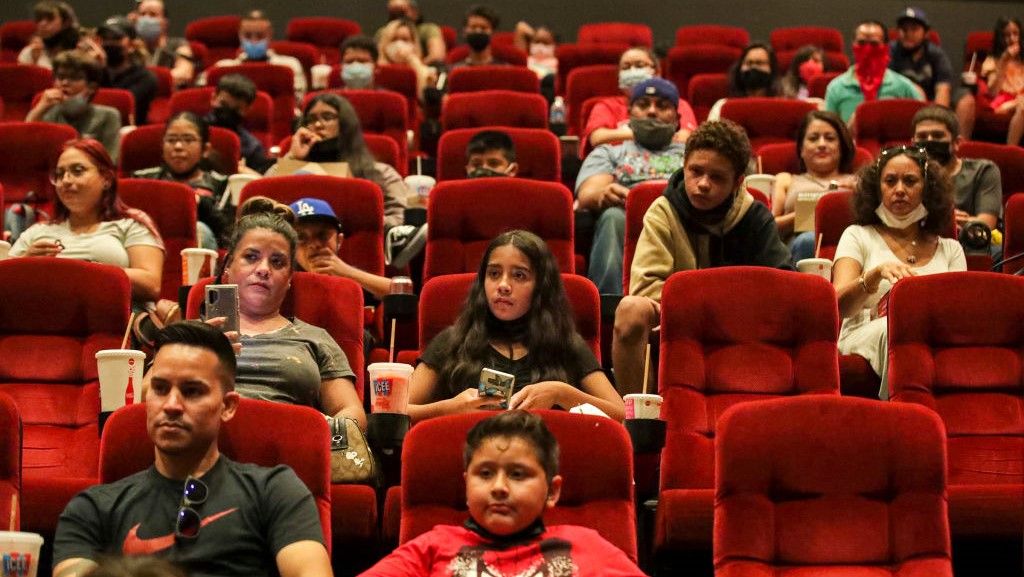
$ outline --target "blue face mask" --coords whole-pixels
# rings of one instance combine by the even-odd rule
[[[266,39],[258,41],[251,41],[242,39],[241,46],[246,56],[247,60],[265,60],[267,56],[269,41]]]
[[[372,83],[374,67],[373,64],[364,62],[351,62],[342,66],[341,71],[341,78],[346,88],[359,89],[366,88]]]
[[[139,16],[135,24],[136,33],[144,42],[149,43],[155,42],[161,35],[162,24],[161,19],[150,16]]]

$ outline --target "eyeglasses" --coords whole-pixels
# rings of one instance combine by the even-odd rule
[[[66,168],[58,168],[51,172],[50,177],[50,182],[56,186],[63,182],[66,176],[70,175],[73,180],[79,180],[93,168],[82,164],[74,164]]]
[[[305,123],[307,125],[312,125],[321,121],[325,124],[338,121],[340,115],[330,112],[326,112],[319,114],[311,114],[306,116]]]
[[[163,137],[163,143],[170,146],[174,146],[180,143],[186,146],[198,143],[200,140],[198,137],[189,135],[183,136],[172,136],[171,135]]]
[[[192,506],[204,503],[208,495],[208,486],[199,479],[189,476],[186,480],[184,485],[181,504],[177,514],[175,528],[175,536],[192,540],[197,537],[202,525],[200,515]]]
[[[86,80],[86,75],[83,73],[59,73],[54,75],[55,80],[59,83],[64,81],[71,82],[82,81]]]

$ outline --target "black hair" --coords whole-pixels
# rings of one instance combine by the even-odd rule
[[[653,67],[655,71],[655,76],[660,76],[661,69],[660,60],[652,48],[644,46],[631,46],[622,52],[616,62],[617,67],[621,63],[623,56],[630,51],[639,51],[645,53],[649,58],[653,64]]]
[[[510,230],[493,239],[482,256],[477,276],[472,285],[461,313],[452,328],[453,335],[448,349],[442,357],[446,360],[439,369],[440,382],[447,386],[450,397],[458,394],[466,383],[475,380],[490,357],[492,349],[490,342],[492,337],[499,337],[495,333],[511,322],[521,328],[521,339],[533,362],[531,381],[554,380],[566,382],[569,378],[565,365],[576,331],[571,309],[564,288],[558,263],[544,241],[533,233],[522,230]],[[498,248],[512,245],[525,255],[532,269],[534,286],[529,309],[521,318],[504,323],[496,318],[491,311],[484,285],[491,254]]]
[[[742,82],[742,64],[748,54],[755,49],[765,50],[768,55],[771,82],[767,88],[766,96],[771,97],[778,96],[782,93],[778,67],[778,61],[774,50],[770,45],[762,43],[752,43],[747,46],[730,68],[728,73],[729,83],[729,90],[728,95],[734,97],[743,97],[748,96],[747,89]]]
[[[96,88],[101,82],[103,78],[104,69],[97,59],[87,52],[78,49],[62,51],[54,58],[52,66],[55,75],[59,74],[64,71],[82,75],[91,87]]]
[[[1003,16],[998,18],[995,24],[993,35],[993,41],[992,56],[996,58],[1000,57],[1008,47],[1004,37],[1004,31],[1011,23],[1016,25],[1019,32],[1024,33],[1024,29],[1019,18],[1012,16]],[[1017,58],[1019,59],[1023,56],[1018,54]]]
[[[486,440],[497,437],[511,439],[521,439],[531,446],[538,460],[545,472],[546,479],[550,483],[559,470],[559,443],[539,416],[523,410],[511,410],[502,412],[478,422],[468,432],[463,455],[464,469],[467,469],[474,455]]]
[[[854,37],[856,34],[856,30],[865,25],[876,26],[882,30],[883,34],[883,43],[887,43],[887,38],[886,36],[888,28],[887,28],[886,24],[876,19],[866,19],[858,22],[854,29]]]
[[[244,101],[247,105],[252,103],[256,98],[257,89],[252,80],[242,74],[234,73],[223,76],[218,80],[215,92],[224,92],[236,99]]]
[[[338,94],[328,92],[324,92],[312,97],[303,109],[302,124],[307,124],[306,119],[310,111],[318,103],[324,103],[337,111],[339,126],[338,142],[339,158],[334,161],[347,162],[353,176],[357,178],[372,179],[376,177],[377,171],[374,165],[375,160],[365,143],[359,117],[349,101]]]
[[[255,196],[243,203],[239,210],[239,218],[234,225],[228,244],[225,258],[218,276],[222,275],[227,270],[234,258],[240,242],[249,231],[256,229],[265,229],[283,236],[289,244],[289,258],[294,268],[297,243],[297,234],[293,226],[295,219],[294,214],[288,206],[265,197]]]
[[[59,16],[67,27],[77,28],[79,24],[77,16],[72,6],[67,2],[56,0],[41,0],[34,5],[33,10],[33,19],[38,22],[40,20],[54,18]]]
[[[480,4],[476,4],[469,7],[465,14],[463,22],[463,28],[467,25],[470,17],[473,16],[482,17],[490,22],[492,29],[497,30],[500,22],[500,17],[496,10],[488,5]]]
[[[214,353],[218,359],[218,369],[220,371],[224,394],[233,390],[235,385],[236,357],[232,345],[228,338],[218,329],[200,321],[183,321],[169,324],[157,332],[154,339],[156,353],[165,346],[175,344],[204,349]]]
[[[786,72],[781,81],[782,87],[787,97],[796,97],[803,82],[800,76],[800,68],[803,63],[812,59],[815,54],[824,55],[824,51],[818,46],[810,44],[801,47],[794,53]]]
[[[363,50],[369,53],[373,62],[377,62],[379,58],[379,53],[376,42],[368,36],[360,34],[346,37],[340,46],[340,55],[343,56],[345,52],[349,49]]]
[[[186,110],[182,110],[171,115],[166,122],[164,134],[169,129],[172,123],[178,120],[183,120],[188,122],[196,128],[200,139],[200,143],[203,147],[210,141],[208,124],[198,115],[194,112]]]
[[[271,22],[265,11],[258,9],[252,9],[246,13],[242,18],[242,21],[254,21],[252,20],[261,21],[266,21],[269,23]]]
[[[837,132],[840,148],[840,156],[838,169],[841,174],[851,174],[856,153],[856,149],[848,127],[836,113],[829,111],[814,110],[808,113],[801,122],[796,134],[796,151],[800,169],[805,172],[807,169],[802,157],[803,142],[810,124],[815,120],[824,122],[832,127]]]
[[[951,134],[951,138],[954,140],[960,135],[960,128],[958,119],[955,113],[946,107],[939,105],[928,105],[918,110],[913,117],[911,126],[914,131],[919,123],[927,121],[933,121],[943,124]]]
[[[884,150],[875,162],[870,163],[859,172],[853,200],[853,206],[857,225],[875,225],[882,224],[875,211],[882,202],[881,185],[881,175],[884,168],[893,158],[905,155],[914,161],[922,170],[924,185],[922,196],[922,204],[929,211],[921,226],[924,231],[937,235],[946,230],[952,221],[953,201],[951,181],[945,176],[941,167],[937,162],[929,160],[925,151],[912,146],[902,146]]]
[[[724,156],[734,168],[735,176],[737,180],[743,177],[751,158],[751,147],[750,142],[743,128],[730,120],[723,119],[716,121],[706,121],[700,124],[690,135],[685,143],[684,166],[692,153],[699,150],[712,150]]]
[[[509,163],[516,162],[516,153],[514,143],[512,139],[506,132],[497,130],[483,130],[474,134],[467,145],[466,152],[467,163],[472,154],[482,154],[494,150],[500,150]]]

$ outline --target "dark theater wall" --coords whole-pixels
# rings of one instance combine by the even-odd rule
[[[769,32],[776,27],[799,25],[820,25],[838,27],[847,37],[851,28],[859,19],[876,18],[893,25],[897,14],[907,3],[889,0],[834,1],[712,0],[493,0],[489,2],[502,16],[502,29],[510,30],[517,20],[525,19],[532,23],[548,23],[562,35],[564,41],[574,41],[577,27],[582,23],[620,20],[646,23],[652,27],[658,45],[671,46],[677,26],[698,23],[720,23],[746,27],[754,38],[767,40]],[[353,19],[371,33],[383,22],[386,0],[333,1],[271,0],[256,2],[237,0],[167,0],[172,22],[172,32],[181,33],[188,21],[210,15],[241,12],[256,7],[265,9],[275,21],[278,35],[282,37],[286,20],[292,16],[329,15]],[[1017,1],[914,1],[913,4],[925,10],[940,35],[954,66],[960,65],[964,40],[968,31],[990,29],[998,16],[1005,14],[1024,16],[1024,3]],[[124,12],[134,4],[134,0],[89,0],[73,2],[84,24],[94,25],[110,14]],[[420,0],[422,11],[429,20],[459,27],[464,10],[472,2],[440,0]],[[28,18],[33,2],[22,0],[0,1],[0,20]]]

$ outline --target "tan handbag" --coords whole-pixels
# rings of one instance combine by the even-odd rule
[[[350,418],[331,418],[329,422],[331,433],[331,475],[333,483],[371,484],[375,479],[375,464],[364,434],[360,429],[357,422]]]

